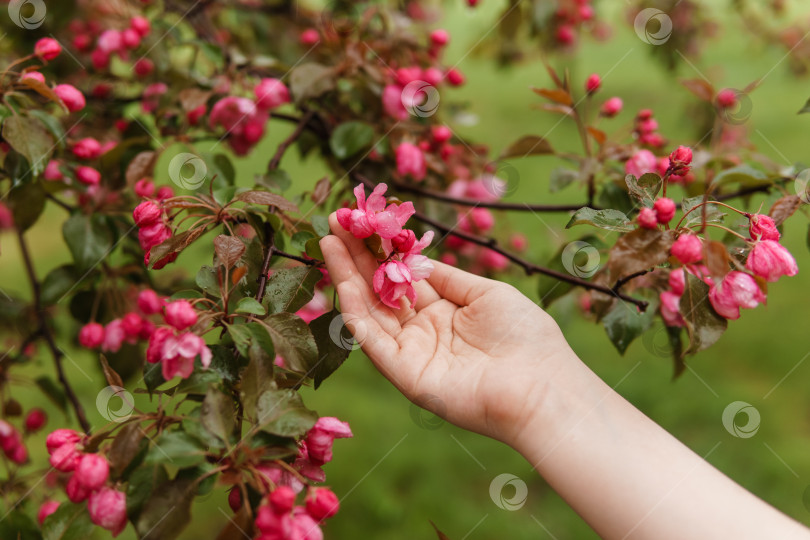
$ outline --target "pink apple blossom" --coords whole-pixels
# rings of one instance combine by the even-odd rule
[[[675,257],[683,264],[688,264],[700,261],[703,256],[702,242],[698,236],[691,234],[683,234],[676,239],[671,247],[670,252]]]
[[[409,175],[416,181],[421,181],[425,178],[427,171],[427,164],[423,152],[414,144],[407,142],[403,142],[397,148],[395,153],[396,155],[397,171],[399,175],[404,177]]]
[[[104,340],[104,328],[101,324],[93,322],[95,323],[89,323],[82,328],[79,333],[78,338],[80,345],[89,349],[100,347]]]
[[[254,91],[256,98],[256,106],[262,109],[273,109],[285,103],[290,102],[290,96],[288,88],[281,80],[273,78],[264,78],[255,86]]]
[[[339,501],[336,495],[328,488],[320,487],[310,488],[307,494],[306,501],[306,510],[312,518],[320,522],[333,516],[339,511]]]
[[[643,149],[636,152],[625,164],[625,172],[638,178],[640,178],[643,174],[657,171],[656,170],[657,164],[657,159],[653,153],[645,149]]]
[[[112,532],[114,537],[121,533],[126,525],[127,520],[126,507],[126,496],[123,492],[110,488],[105,487],[97,491],[90,495],[88,503],[88,509],[92,522],[97,525]]]
[[[655,211],[651,208],[643,207],[639,212],[637,219],[640,226],[647,229],[656,229],[658,225],[658,218]]]
[[[709,295],[710,302],[717,313],[726,319],[738,319],[740,315],[740,308],[752,309],[766,300],[765,296],[754,278],[749,274],[738,271],[732,271],[717,285],[710,288]]]
[[[774,282],[783,276],[795,276],[798,272],[798,267],[794,258],[786,248],[777,242],[772,240],[760,240],[754,244],[746,262],[745,267],[754,274],[770,282]]]
[[[771,217],[761,214],[755,214],[750,216],[749,231],[750,237],[755,240],[764,240],[779,241],[781,234],[778,230],[774,221]]]
[[[198,317],[196,312],[190,302],[186,300],[176,300],[165,305],[165,319],[168,324],[178,330],[184,330],[196,324]]]

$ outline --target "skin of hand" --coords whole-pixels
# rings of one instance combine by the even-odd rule
[[[544,390],[562,364],[576,359],[555,321],[535,304],[510,285],[474,275],[434,260],[435,269],[427,280],[414,283],[418,300],[413,308],[404,299],[399,311],[383,305],[372,289],[372,277],[378,263],[363,241],[354,237],[340,226],[334,214],[329,218],[333,235],[321,239],[321,246],[330,275],[336,286],[347,326],[376,367],[409,399],[461,427],[514,445],[539,408]]]

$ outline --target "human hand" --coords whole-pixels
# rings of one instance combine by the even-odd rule
[[[399,311],[382,304],[371,288],[372,276],[379,263],[363,243],[339,226],[334,214],[329,218],[333,235],[321,239],[321,246],[331,278],[335,284],[346,324],[376,367],[409,399],[461,427],[513,444],[524,426],[528,425],[539,407],[546,386],[561,365],[575,358],[557,325],[549,315],[510,285],[471,274],[434,260],[435,269],[428,280],[416,282],[417,302],[413,309],[404,300]]]

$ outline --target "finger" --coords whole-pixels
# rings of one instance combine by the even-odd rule
[[[395,357],[399,351],[399,346],[394,338],[378,323],[376,319],[368,310],[367,304],[363,297],[363,293],[357,288],[356,283],[349,281],[345,281],[337,284],[336,288],[339,297],[344,323],[351,332],[363,350],[386,377],[386,361]]]
[[[355,263],[360,273],[369,285],[372,285],[373,276],[379,265],[378,261],[370,251],[363,240],[354,237],[350,232],[345,230],[337,221],[336,214],[332,213],[329,218],[330,227],[334,235],[342,240]],[[426,281],[420,281],[413,284],[418,298],[414,309],[404,306],[398,310],[394,310],[400,322],[405,322],[414,316],[415,312],[440,299],[442,299]]]
[[[438,295],[461,306],[466,306],[496,286],[498,282],[472,274],[449,265],[433,260],[434,268],[427,280],[434,289]]]
[[[373,292],[369,284],[362,276],[356,265],[356,260],[351,256],[345,243],[339,238],[333,235],[324,237],[320,243],[330,277],[336,285],[345,282],[351,282],[360,294],[366,306],[366,310],[385,331],[395,336],[401,331],[399,319],[389,308],[381,303],[379,299]]]

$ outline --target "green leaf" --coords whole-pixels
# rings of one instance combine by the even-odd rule
[[[304,405],[300,395],[292,389],[275,389],[266,391],[260,395],[257,404],[257,424],[261,430],[276,435],[284,437],[297,437],[306,433],[315,423],[318,419],[317,413],[308,409]]]
[[[219,293],[218,273],[217,270],[209,266],[202,266],[195,277],[195,284],[207,294],[216,295]]]
[[[33,519],[20,509],[15,509],[6,514],[0,522],[0,538],[18,540],[42,540],[42,534],[38,525]]]
[[[614,209],[596,210],[588,207],[584,207],[576,211],[566,226],[566,228],[570,228],[575,225],[586,224],[607,230],[623,232],[628,232],[634,230],[634,226],[624,213]]]
[[[273,191],[281,193],[287,190],[292,185],[292,181],[288,173],[281,169],[276,169],[276,170],[268,172],[261,176],[257,176],[256,181],[258,185],[265,187]]]
[[[212,386],[209,388],[201,407],[201,420],[203,425],[207,431],[227,444],[229,441],[235,425],[235,413],[233,399],[223,393]]]
[[[652,268],[665,262],[669,256],[669,249],[672,244],[673,240],[671,231],[666,231],[639,228],[621,236],[611,248],[607,265],[610,281],[614,282],[621,278],[640,271]]]
[[[150,393],[154,392],[161,385],[166,382],[162,374],[162,368],[160,363],[151,364],[147,363],[144,366],[144,382],[147,389]]]
[[[291,313],[282,312],[271,315],[261,322],[268,332],[272,340],[276,353],[282,357],[290,370],[302,373],[308,373],[318,360],[318,350],[313,336],[307,324],[299,317]]]
[[[56,511],[45,519],[43,526],[43,540],[74,540],[85,539],[93,532],[94,526],[88,513],[86,504],[74,504],[66,501],[61,503]]]
[[[149,500],[156,488],[168,481],[168,475],[165,467],[161,464],[153,464],[151,465],[143,465],[135,469],[130,477],[128,482],[126,503],[127,507],[127,514],[132,521],[135,522],[147,500]]]
[[[181,380],[177,387],[177,392],[181,393],[204,396],[211,384],[218,384],[221,380],[220,375],[212,370],[196,367],[188,378]]]
[[[144,438],[144,434],[138,422],[131,422],[120,428],[113,441],[107,454],[107,458],[113,471],[121,474],[129,465],[141,449],[141,443]]]
[[[550,180],[550,192],[557,192],[565,188],[580,177],[580,171],[562,167],[558,167],[551,171],[549,182]]]
[[[697,223],[701,223],[704,209],[702,208],[689,212],[704,201],[704,197],[701,195],[683,200],[681,208],[686,216],[682,224],[683,227],[688,227]],[[706,220],[707,223],[716,222],[722,222],[726,214],[719,209],[717,205],[710,204],[705,206]]]
[[[647,173],[638,178],[633,175],[626,175],[625,182],[631,195],[643,205],[647,207],[652,207],[655,199],[663,184],[662,178],[658,175],[654,173]]]
[[[33,176],[38,176],[44,169],[50,160],[52,151],[55,146],[54,139],[42,122],[36,118],[17,115],[5,119],[2,128],[2,135],[5,141],[15,150],[27,158]]]
[[[57,147],[60,149],[64,149],[66,135],[61,123],[58,119],[45,111],[40,109],[33,109],[28,111],[28,114],[37,118],[43,123],[50,132],[56,142]]]
[[[542,137],[533,135],[526,135],[511,144],[501,152],[500,159],[515,157],[521,158],[533,155],[546,155],[555,153],[550,143]]]
[[[290,245],[299,251],[305,251],[307,242],[312,239],[317,237],[311,232],[302,230],[295,233],[291,238]]]
[[[237,304],[234,311],[241,313],[247,313],[257,315],[262,315],[266,314],[266,310],[262,304],[254,298],[248,297],[243,297]]]
[[[341,124],[333,131],[329,141],[329,144],[333,154],[340,160],[346,159],[371,146],[374,138],[374,131],[372,127],[366,123],[354,121],[349,121]]]
[[[63,225],[63,236],[72,254],[78,270],[83,272],[93,267],[105,258],[113,246],[112,233],[101,215],[90,216],[78,213],[71,216]]]
[[[182,477],[179,473],[177,478],[157,486],[152,495],[144,504],[135,523],[136,530],[140,538],[146,537],[163,540],[173,540],[178,537],[191,520],[191,513],[190,509],[197,486],[197,479]]]
[[[207,371],[216,373],[223,381],[230,383],[235,383],[238,379],[238,372],[240,368],[239,362],[235,360],[232,349],[223,345],[209,345],[212,355],[212,361]],[[267,333],[262,329],[265,334]]]
[[[622,302],[616,302],[611,310],[604,317],[602,321],[609,338],[619,352],[623,355],[632,341],[649,329],[653,322],[656,311],[653,307],[649,307],[645,312],[639,312],[635,307]]]
[[[302,63],[290,71],[290,89],[296,103],[301,103],[311,98],[317,97],[335,88],[335,72],[333,68],[316,63]]]
[[[337,319],[342,316],[340,312],[334,309],[310,322],[310,327],[317,345],[319,358],[313,372],[314,386],[317,390],[321,383],[339,368],[349,355],[351,351],[356,346],[351,334],[341,320]]]
[[[8,194],[8,204],[12,213],[15,225],[19,228],[24,231],[31,227],[38,219],[45,207],[46,197],[47,193],[43,188],[39,182],[30,181],[18,185],[10,190]]]
[[[685,290],[680,300],[679,309],[684,318],[690,342],[690,346],[684,354],[693,354],[705,349],[714,344],[726,330],[728,321],[714,311],[708,298],[709,286],[698,278],[686,272]]]
[[[166,464],[181,468],[196,465],[205,458],[206,449],[202,447],[199,441],[183,431],[165,431],[154,441],[154,445],[150,448],[144,460],[144,464]]]
[[[808,99],[808,100],[803,107],[799,110],[797,114],[801,114],[810,113],[810,99]]]
[[[722,171],[715,176],[711,184],[714,188],[733,183],[738,183],[744,187],[751,187],[771,184],[772,182],[765,173],[746,165],[742,165],[731,168]]]
[[[329,235],[331,231],[329,225],[328,218],[324,216],[316,215],[311,218],[311,224],[316,233],[321,237]]]
[[[261,329],[270,345],[270,350],[266,351],[260,346],[250,346],[250,361],[241,374],[241,397],[246,417],[255,417],[256,403],[262,392],[274,386],[274,362],[275,356],[274,349],[266,330],[262,327]]]
[[[552,302],[568,293],[574,286],[570,283],[562,281],[549,276],[540,275],[538,283],[538,292],[541,303],[544,307],[548,307]],[[547,261],[545,266],[551,269],[561,272],[570,273],[569,269],[564,266],[563,255],[570,244],[563,246]],[[587,235],[576,240],[584,246],[588,245],[600,252],[607,248],[602,240],[594,235]],[[574,252],[574,259],[572,259],[571,264],[580,264]],[[574,276],[577,277],[587,277],[585,276]],[[577,267],[572,267],[575,271]],[[584,256],[589,253],[583,253]]]
[[[272,313],[297,311],[305,305],[313,298],[315,286],[323,277],[319,269],[311,266],[301,266],[293,268],[276,270],[270,277],[266,287],[265,302],[269,304],[269,311]]]
[[[324,257],[323,253],[320,247],[320,238],[313,238],[306,242],[306,254],[313,259],[323,261]]]
[[[49,272],[43,280],[42,285],[41,297],[43,305],[50,305],[55,303],[71,290],[79,289],[74,265],[62,265]]]
[[[67,399],[61,387],[46,375],[43,375],[38,377],[35,381],[36,384],[42,391],[60,410],[65,411],[67,410]]]

